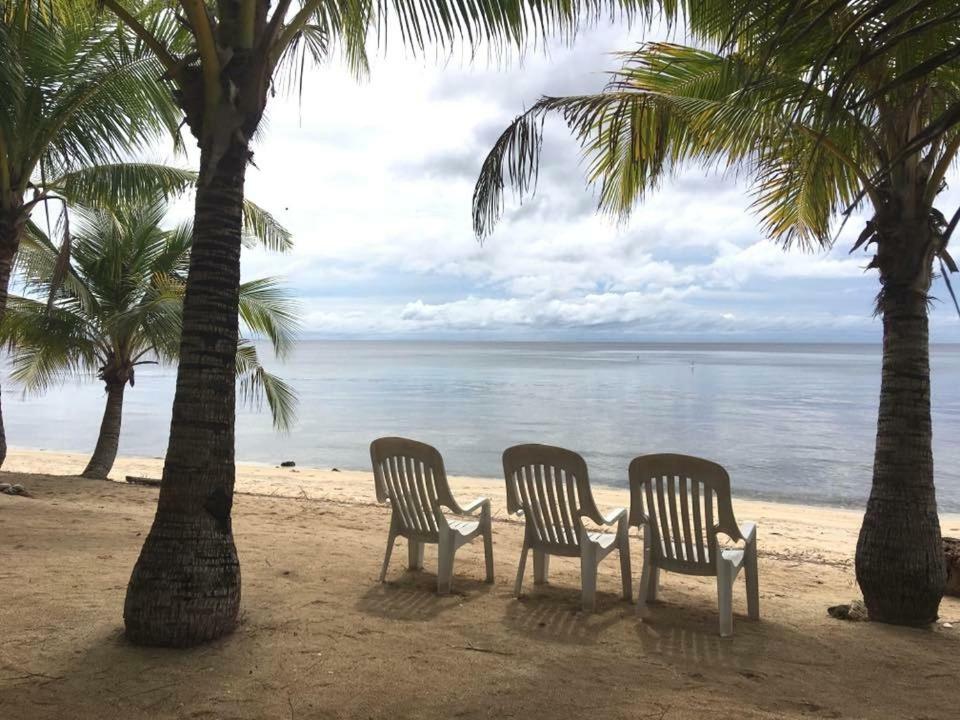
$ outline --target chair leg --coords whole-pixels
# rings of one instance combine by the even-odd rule
[[[486,574],[486,583],[494,583],[494,568],[492,540],[492,526],[488,517],[483,530],[483,538],[485,558]]]
[[[444,595],[449,594],[452,590],[452,585],[454,558],[456,547],[454,538],[452,533],[441,531],[439,536],[438,555],[438,594]]]
[[[535,584],[547,584],[548,580],[549,562],[549,555],[545,552],[541,550],[533,550]]]
[[[584,612],[593,612],[595,608],[598,564],[595,546],[591,543],[587,542],[581,544],[581,573],[582,595],[582,607]]]
[[[638,592],[638,613],[648,603],[654,601],[656,594],[655,585],[656,581],[655,577],[656,571],[651,565],[649,561],[644,562]]]
[[[732,590],[734,576],[731,564],[722,560],[717,563],[717,579],[718,601],[720,637],[730,637],[733,633]]]
[[[423,568],[424,548],[424,543],[410,539],[408,543],[408,570],[419,570]]]
[[[756,620],[760,619],[759,588],[757,547],[755,541],[747,546],[745,554],[745,575],[747,591],[748,614],[751,619]]]
[[[379,578],[379,582],[384,583],[391,556],[396,537],[396,535],[392,528],[391,529],[388,536],[385,554]]]
[[[522,548],[515,585],[514,594],[518,599],[521,595],[524,572],[529,547],[527,541],[525,540]]]
[[[628,533],[626,529],[620,533],[619,553],[620,559],[623,599],[631,603],[633,598],[632,589],[632,575]]]
[[[638,610],[647,603],[655,602],[659,585],[659,568],[654,564],[653,549],[650,540],[650,532],[649,528],[644,528],[644,542],[643,565],[639,591],[639,603]]]

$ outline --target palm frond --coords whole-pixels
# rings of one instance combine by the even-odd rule
[[[42,161],[51,178],[94,165],[121,161],[129,151],[155,142],[178,125],[181,113],[160,78],[162,71],[153,55],[132,41],[128,33],[86,3],[58,3],[55,12],[32,12],[28,19],[3,23],[6,42],[14,47],[13,67],[0,74],[0,84],[19,83],[16,91],[0,94],[0,130],[11,145],[10,156],[16,159],[11,170],[21,193],[31,185],[42,188],[42,177],[35,177]],[[21,0],[9,4],[18,7],[48,5]]]
[[[92,207],[102,206],[115,207],[121,204],[150,202],[159,197],[168,199],[181,194],[195,186],[197,178],[196,172],[159,164],[130,162],[105,164],[83,167],[48,181],[47,186],[49,190],[65,198],[69,203]]]
[[[239,313],[241,321],[249,333],[269,339],[277,356],[282,357],[288,353],[294,342],[299,329],[298,306],[288,291],[277,278],[268,277],[241,283],[239,298]]]
[[[605,17],[630,21],[639,14],[651,19],[664,8],[668,17],[674,17],[679,4],[674,0],[651,1],[647,0],[588,0],[584,2],[570,2],[566,0],[502,0],[496,3],[488,3],[481,0],[425,0],[415,3],[408,3],[401,0],[377,0],[375,7],[375,21],[380,42],[386,44],[388,27],[392,25],[398,28],[402,43],[409,51],[421,52],[429,48],[449,49],[459,43],[464,43],[473,48],[483,47],[493,54],[501,55],[511,50],[545,45],[548,36],[566,42],[573,39],[580,28],[592,24]]]
[[[511,184],[522,199],[535,189],[543,137],[543,119],[552,113],[563,119],[583,149],[588,182],[599,184],[599,209],[624,219],[640,199],[680,167],[693,163],[707,169],[738,168],[757,182],[757,209],[770,236],[786,244],[797,242],[808,246],[830,244],[830,222],[836,211],[855,199],[876,163],[876,134],[856,114],[833,114],[831,124],[823,124],[833,99],[824,92],[808,99],[808,109],[797,119],[786,110],[792,98],[805,94],[805,85],[800,79],[767,72],[759,82],[754,61],[737,54],[726,56],[673,44],[651,43],[634,52],[621,54],[624,63],[603,92],[587,96],[542,98],[503,132],[483,164],[473,197],[474,228],[479,236],[487,234],[502,213],[504,185]]]
[[[244,244],[248,247],[260,245],[268,250],[280,252],[287,252],[293,247],[292,234],[267,211],[248,199],[244,199],[243,210],[243,234]]]
[[[21,239],[18,251],[15,257],[15,273],[27,289],[43,291],[49,290],[49,280],[54,276],[61,251],[35,222],[28,221]],[[71,296],[81,303],[90,306],[95,302],[83,278],[72,265],[67,265],[61,284],[64,294]]]
[[[270,409],[275,429],[289,431],[296,419],[296,408],[298,401],[295,391],[287,382],[269,372],[261,365],[255,345],[248,340],[240,339],[237,351],[237,363],[238,389],[242,404],[257,409],[265,400]]]
[[[97,345],[81,316],[55,308],[48,310],[45,304],[29,298],[13,296],[8,299],[7,311],[0,323],[0,344],[6,346],[11,353],[11,379],[30,393],[39,393],[75,374],[95,372],[98,362]]]

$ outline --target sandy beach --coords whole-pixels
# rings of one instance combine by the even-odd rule
[[[402,540],[384,586],[377,583],[389,512],[375,503],[371,473],[241,464],[233,522],[244,574],[242,624],[233,636],[187,652],[137,648],[123,640],[121,615],[125,584],[153,515],[156,488],[78,479],[87,456],[11,450],[0,482],[23,482],[33,498],[0,496],[0,535],[4,547],[0,584],[0,718],[475,718],[587,713],[618,718],[740,717],[955,718],[960,697],[955,683],[960,666],[960,600],[944,599],[941,623],[925,631],[832,620],[825,607],[856,598],[852,559],[860,518],[858,511],[737,500],[734,507],[740,520],[756,520],[760,527],[761,622],[748,621],[741,578],[735,591],[735,637],[718,638],[714,580],[665,574],[660,601],[643,621],[618,595],[618,566],[614,557],[601,566],[598,611],[588,616],[579,611],[579,566],[574,560],[553,562],[550,585],[534,588],[531,574],[520,602],[510,596],[522,536],[520,523],[506,516],[501,481],[453,476],[451,483],[460,499],[486,495],[493,501],[496,583],[482,583],[483,550],[478,542],[458,552],[452,597],[434,594],[436,551],[428,546],[424,572],[406,572]],[[120,458],[111,476],[160,476],[161,459]],[[602,509],[629,504],[627,490],[600,487],[594,492]],[[944,534],[960,536],[960,515],[943,515]],[[634,583],[641,571],[640,541],[632,540]]]

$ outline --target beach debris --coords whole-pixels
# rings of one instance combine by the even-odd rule
[[[870,619],[865,605],[862,600],[854,600],[850,603],[833,606],[828,608],[827,612],[832,618],[852,621],[866,621]]]
[[[952,629],[954,625],[950,622],[942,622],[940,626],[946,629]]]
[[[945,594],[960,597],[960,539],[956,538],[944,537],[943,544],[946,562],[947,574],[947,581]]]
[[[466,645],[462,646],[463,651],[464,650],[481,653],[491,654],[503,656],[513,656],[514,653],[491,648],[487,648],[473,645],[474,644],[468,642]]]
[[[161,487],[161,480],[159,479],[137,476],[131,476],[129,475],[125,478],[127,483],[131,484],[155,487]]]
[[[289,460],[281,462],[280,466],[283,467],[295,467],[296,465],[295,461]]]
[[[20,484],[13,484],[3,483],[0,487],[0,491],[4,494],[17,496],[32,497],[32,495]]]
[[[331,472],[339,472],[341,471],[337,468],[336,467],[332,468]]]

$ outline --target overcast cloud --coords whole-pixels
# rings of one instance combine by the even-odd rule
[[[255,150],[255,166],[248,175],[247,195],[270,210],[295,233],[296,250],[285,257],[252,251],[245,257],[244,276],[285,275],[302,300],[306,333],[324,337],[392,337],[546,339],[705,340],[878,340],[880,325],[871,315],[877,277],[863,271],[867,255],[846,253],[861,224],[852,220],[833,253],[785,252],[763,239],[743,186],[692,168],[648,198],[625,226],[595,215],[596,198],[585,185],[576,147],[559,124],[549,125],[538,195],[521,207],[512,201],[497,231],[481,245],[472,234],[470,206],[473,183],[488,148],[509,121],[542,94],[568,94],[599,90],[614,62],[611,51],[633,47],[641,34],[608,25],[583,34],[573,49],[554,48],[548,57],[533,55],[506,68],[472,67],[458,59],[440,64],[391,54],[374,62],[369,80],[358,83],[338,64],[309,71],[302,98],[277,96],[271,102],[267,127]],[[960,340],[960,323],[949,304],[940,302],[934,314],[934,341]],[[946,290],[938,284],[936,294],[947,300]]]

